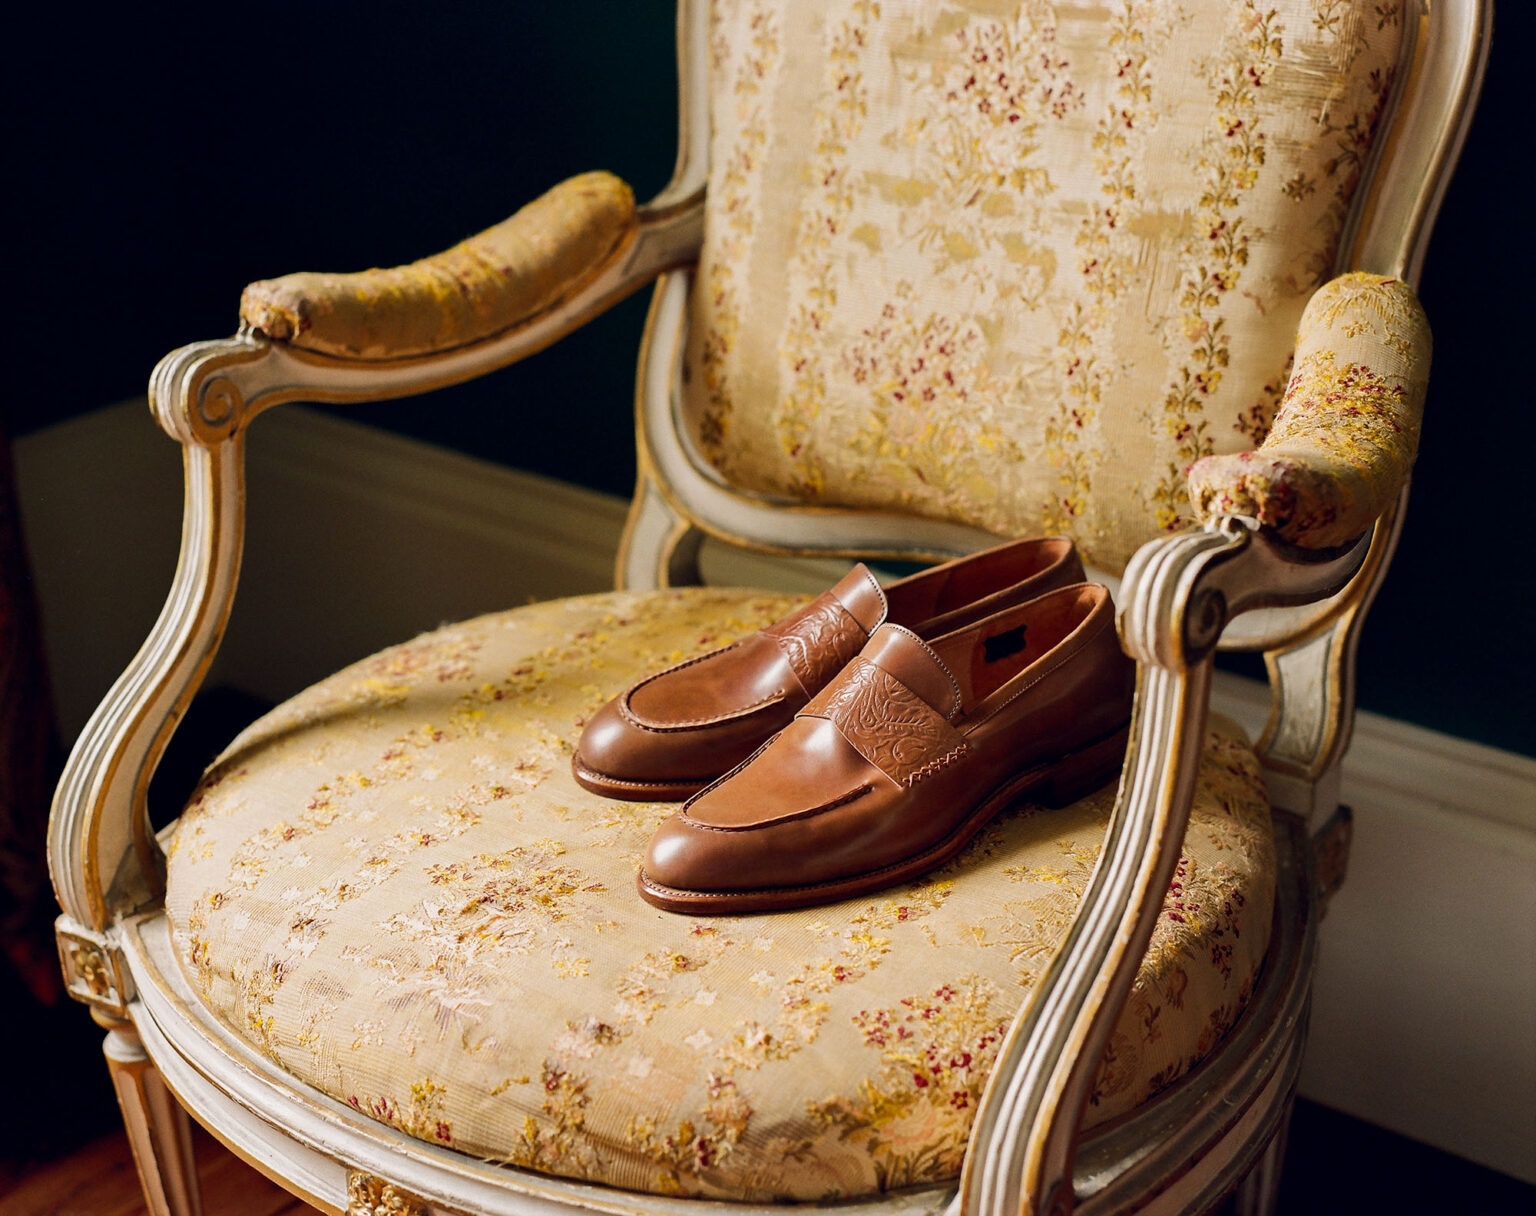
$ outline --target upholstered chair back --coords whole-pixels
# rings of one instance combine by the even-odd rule
[[[698,457],[737,490],[805,503],[882,508],[970,524],[999,534],[1068,533],[1098,567],[1117,573],[1140,544],[1193,519],[1184,473],[1200,457],[1251,448],[1264,437],[1286,385],[1298,321],[1310,293],[1335,272],[1339,247],[1395,78],[1404,35],[1403,0],[1118,0],[1091,6],[1029,0],[714,0],[709,47],[712,141],[705,243],[692,297],[681,420]]]

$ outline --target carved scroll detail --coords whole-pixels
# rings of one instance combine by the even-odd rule
[[[427,1205],[424,1201],[371,1174],[355,1170],[348,1173],[348,1199],[347,1216],[429,1216]]]
[[[116,951],[104,938],[66,917],[59,917],[56,923],[56,938],[67,991],[72,997],[105,1013],[118,1017],[125,1017],[128,988],[123,967]]]

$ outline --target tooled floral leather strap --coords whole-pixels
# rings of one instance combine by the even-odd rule
[[[859,655],[836,680],[824,689],[800,714],[830,720],[861,756],[897,784],[910,786],[968,750],[965,740],[940,713],[893,675]]]
[[[774,639],[784,653],[795,675],[808,695],[813,695],[824,687],[859,651],[868,639],[864,630],[837,598],[829,591],[787,618],[763,629],[764,634]]]

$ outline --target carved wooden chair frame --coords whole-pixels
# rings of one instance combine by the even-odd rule
[[[1201,1211],[1240,1185],[1252,1211],[1271,1201],[1303,1044],[1319,896],[1341,873],[1348,821],[1336,814],[1339,764],[1351,736],[1355,641],[1401,528],[1403,496],[1363,538],[1339,552],[1291,549],[1250,520],[1234,516],[1144,545],[1119,582],[1121,641],[1141,666],[1130,750],[1102,855],[1065,942],[1010,1029],[976,1118],[961,1183],[844,1205],[882,1214],[952,1211],[960,1215]],[[257,413],[285,401],[358,402],[415,394],[496,370],[548,345],[637,288],[656,281],[641,357],[636,404],[641,473],[617,565],[620,585],[661,586],[696,580],[698,545],[705,533],[763,551],[893,558],[954,556],[990,542],[981,532],[939,522],[765,501],[735,493],[706,472],[688,450],[676,420],[686,301],[702,237],[708,150],[704,0],[679,3],[680,141],[675,174],[594,279],[562,302],[491,338],[431,357],[362,362],[313,354],[248,333],[178,349],[155,368],[149,394],[157,421],[184,446],[185,510],[179,565],[167,603],[147,642],[90,720],[70,758],[56,797],[49,837],[61,959],[69,987],[109,1032],[104,1046],[152,1213],[200,1213],[187,1112],[252,1165],[327,1213],[538,1213],[586,1209],[618,1214],[783,1212],[783,1207],[668,1200],[493,1166],[408,1137],[296,1083],[215,1021],[181,976],[163,910],[164,857],[145,810],[150,775],[213,659],[231,607],[244,543],[244,432]],[[1184,837],[1217,647],[1264,651],[1272,684],[1272,714],[1259,746],[1275,808],[1280,848],[1275,933],[1262,979],[1237,1027],[1203,1064],[1145,1108],[1101,1130],[1078,1132],[1094,1071],[1147,945]],[[1487,52],[1493,0],[1410,0],[1406,45],[1388,120],[1343,239],[1339,265],[1417,281],[1433,220],[1471,116]]]

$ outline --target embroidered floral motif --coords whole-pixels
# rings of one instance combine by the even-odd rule
[[[1317,129],[1315,145],[1332,150],[1327,160],[1314,166],[1312,173],[1301,170],[1285,184],[1286,195],[1299,202],[1309,198],[1320,185],[1331,184],[1326,200],[1326,224],[1334,239],[1312,251],[1305,261],[1305,274],[1296,285],[1308,289],[1323,283],[1334,270],[1337,242],[1396,75],[1396,63],[1385,62],[1369,70],[1366,87],[1353,96],[1339,89],[1325,90],[1312,117]],[[1314,0],[1312,25],[1321,42],[1318,51],[1347,73],[1354,70],[1358,58],[1369,53],[1372,21],[1377,32],[1398,26],[1402,0],[1375,4],[1370,13],[1352,0]]]
[[[933,37],[950,42],[950,54],[917,67],[911,77],[921,107],[904,134],[915,150],[926,179],[936,187],[906,229],[932,257],[936,274],[955,266],[984,271],[969,264],[990,247],[1008,251],[1013,239],[1028,238],[1013,216],[1041,216],[1043,203],[1057,188],[1043,153],[1043,127],[1060,122],[1083,107],[1084,97],[1070,76],[1071,65],[1060,46],[1055,8],[1042,0],[1023,0],[1008,20],[970,16],[947,39],[939,32],[947,22],[934,22]]]
[[[698,355],[708,400],[698,433],[700,445],[716,463],[731,459],[727,443],[733,399],[729,361],[741,336],[741,305],[738,283],[739,270],[749,257],[755,231],[753,203],[756,175],[768,138],[763,90],[776,65],[780,49],[778,26],[772,13],[757,6],[740,8],[721,1],[712,11],[711,71],[717,79],[730,78],[733,98],[729,114],[717,114],[709,193],[726,228],[719,243],[708,246],[699,271],[714,308],[715,323],[705,332]],[[732,26],[750,31],[750,40],[738,62],[732,62],[732,43],[725,30]]]
[[[438,1115],[446,1099],[444,1088],[428,1079],[409,1085],[409,1097],[404,1107],[388,1096],[364,1099],[354,1095],[347,1098],[348,1104],[380,1121],[422,1139],[448,1145],[453,1145],[452,1126]]]
[[[1116,570],[1156,531],[1188,522],[1186,467],[1209,453],[1232,453],[1261,435],[1307,294],[1331,273],[1342,225],[1377,133],[1404,31],[1392,4],[1355,0],[1191,0],[1076,6],[1021,0],[1001,6],[964,0],[791,1],[776,10],[771,46],[753,10],[733,2],[717,12],[714,165],[702,265],[693,296],[682,417],[702,455],[744,491],[957,520],[1004,536],[1063,530],[1098,568]]]
[[[791,380],[774,414],[780,445],[796,470],[790,489],[803,497],[817,497],[824,484],[812,426],[825,405],[826,383],[816,358],[818,338],[837,299],[830,265],[824,254],[830,241],[844,232],[852,201],[846,152],[868,109],[860,61],[869,41],[868,24],[879,16],[880,6],[872,0],[853,0],[844,17],[830,4],[822,12],[830,38],[825,49],[824,90],[814,112],[811,175],[814,193],[808,195],[797,233],[797,259],[790,273],[802,277],[801,300],[781,341]]]
[[[1100,437],[1099,412],[1108,388],[1124,370],[1124,361],[1117,357],[1111,324],[1116,306],[1131,282],[1139,238],[1133,234],[1143,211],[1136,180],[1145,150],[1145,134],[1158,118],[1154,107],[1153,46],[1162,44],[1170,33],[1169,22],[1128,0],[1111,20],[1107,44],[1117,63],[1118,85],[1095,127],[1092,144],[1100,194],[1083,218],[1073,242],[1080,251],[1078,267],[1087,301],[1074,300],[1057,337],[1056,360],[1063,387],[1052,417],[1046,422],[1044,455],[1057,473],[1058,492],[1043,510],[1044,527],[1051,532],[1067,532],[1088,509],[1092,494],[1093,444],[1088,441]]]
[[[1234,428],[1254,446],[1260,445],[1267,436],[1290,379],[1294,363],[1294,353],[1286,357],[1281,373],[1264,385],[1260,398],[1234,422]]]
[[[910,283],[900,282],[878,317],[843,353],[842,364],[853,384],[868,392],[868,410],[862,427],[850,440],[852,449],[868,456],[870,465],[858,474],[859,480],[877,483],[893,471],[899,479],[914,475],[948,502],[953,498],[947,487],[957,469],[956,453],[970,451],[975,455],[962,479],[969,493],[975,493],[984,480],[984,465],[1003,454],[1023,458],[1017,444],[1005,436],[1002,421],[1010,385],[992,375],[984,360],[987,343],[984,328],[978,319],[919,314],[914,308],[914,291]],[[916,506],[915,499],[903,498],[902,506]]]
[[[968,975],[923,997],[905,997],[893,1007],[855,1013],[852,1020],[866,1046],[880,1051],[881,1063],[878,1080],[867,1081],[858,1097],[811,1104],[811,1119],[861,1142],[874,1163],[879,1187],[884,1190],[950,1178],[958,1174],[968,1137],[970,1113],[979,1099],[1009,1021],[997,1013],[999,989],[983,977]]]
[[[1194,166],[1201,190],[1192,236],[1185,247],[1178,303],[1181,312],[1170,324],[1192,350],[1162,400],[1162,423],[1177,452],[1152,494],[1159,526],[1172,532],[1187,524],[1186,470],[1192,462],[1214,450],[1205,402],[1215,393],[1230,362],[1231,340],[1222,306],[1226,295],[1236,288],[1249,261],[1251,243],[1258,235],[1242,212],[1243,196],[1257,186],[1269,139],[1262,127],[1259,93],[1269,85],[1283,53],[1283,26],[1276,11],[1246,0],[1237,15],[1235,36],[1216,62],[1210,83],[1215,98],[1214,127],[1203,139]]]
[[[586,1079],[572,1074],[554,1063],[546,1062],[536,1080],[539,1115],[526,1115],[509,1148],[494,1158],[512,1165],[577,1177],[590,1177],[601,1159],[584,1135],[588,1106],[591,1100]],[[523,1079],[521,1087],[529,1087],[528,1079]]]
[[[702,1125],[690,1120],[679,1121],[672,1131],[664,1131],[657,1119],[640,1115],[633,1118],[626,1132],[626,1140],[662,1168],[656,1189],[669,1193],[684,1193],[686,1181],[716,1171],[735,1146],[751,1120],[751,1108],[742,1099],[732,1078],[710,1075],[705,1086],[708,1102],[702,1112]]]
[[[195,843],[172,850],[167,903],[177,949],[199,995],[236,1033],[302,1081],[426,1141],[530,1169],[663,1193],[803,1200],[870,1194],[904,1180],[952,1178],[995,1044],[984,1040],[1012,1017],[1071,916],[1104,835],[1112,788],[1062,810],[1005,813],[941,871],[870,899],[756,918],[663,917],[633,896],[634,867],[669,806],[613,803],[581,791],[568,774],[582,719],[636,677],[781,619],[797,599],[701,589],[611,595],[530,607],[441,630],[324,681],[252,727],[216,767],[177,832]],[[1117,1115],[1199,1059],[1194,1047],[1233,1018],[1266,945],[1272,869],[1268,808],[1251,750],[1220,728],[1211,735],[1185,848],[1187,861],[1122,1026],[1114,1092],[1102,1093],[1094,1119]],[[355,696],[382,668],[397,672],[388,705]],[[305,828],[284,841],[277,823]]]

